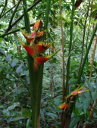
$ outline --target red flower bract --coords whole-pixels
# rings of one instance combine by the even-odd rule
[[[24,45],[24,47],[28,53],[29,55],[34,56],[35,52],[33,49],[33,47],[31,46]]]
[[[40,65],[44,63],[50,59],[49,57],[45,57],[41,56],[42,57],[35,57],[35,62],[39,65]]]
[[[39,66],[40,65],[41,65],[47,61],[52,57],[50,56],[45,57],[41,56],[42,57],[35,57],[34,60],[34,70],[37,71]]]
[[[38,44],[37,45],[37,49],[39,53],[43,52],[49,48],[51,44],[50,43],[46,44],[40,43]]]

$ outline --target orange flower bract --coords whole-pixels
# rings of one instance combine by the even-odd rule
[[[37,32],[37,37],[40,37],[44,35],[44,32],[42,30],[41,32]]]
[[[61,109],[68,109],[69,107],[70,106],[66,103],[64,103],[58,107]]]
[[[33,28],[36,32],[42,25],[42,23],[40,19],[39,21],[38,21],[34,24]]]

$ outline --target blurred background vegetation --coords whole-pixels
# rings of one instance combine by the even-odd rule
[[[21,37],[24,41],[24,38],[19,30],[19,29],[24,27],[24,22],[22,18],[17,24],[13,25],[18,18],[22,16],[23,12],[22,3],[20,3],[17,9],[11,24],[10,24],[12,16],[16,7],[20,0],[5,0],[0,2],[0,128],[29,128],[28,123],[29,125],[31,114],[31,107],[29,93],[29,76],[27,64],[27,58],[26,53],[24,49],[18,41],[18,37]],[[69,0],[60,1],[58,0],[51,0],[51,8],[49,16],[48,32],[48,36],[47,41],[54,42],[52,46],[48,51],[49,54],[55,51],[55,49],[60,49],[57,55],[53,57],[50,61],[46,62],[44,66],[43,87],[42,92],[41,107],[40,116],[41,128],[61,128],[61,115],[62,111],[58,107],[62,102],[63,89],[62,85],[63,81],[63,63],[65,72],[64,77],[66,77],[66,68],[68,57],[70,37],[71,12],[72,8],[71,9],[72,2]],[[73,110],[70,126],[70,128],[97,128],[97,52],[96,48],[97,42],[97,33],[96,33],[84,68],[82,78],[81,76],[81,81],[80,85],[90,89],[90,91],[86,93],[80,94],[77,99],[75,107]],[[70,79],[69,80],[69,93],[75,88],[77,80],[81,62],[81,58],[83,59],[93,32],[94,27],[97,23],[97,0],[84,0],[75,10],[73,26],[73,39],[71,51]],[[27,0],[27,4],[28,8],[36,2],[37,4],[28,12],[30,20],[32,26],[35,21],[40,19],[44,22],[45,13],[46,7],[46,0]],[[62,20],[62,25],[64,37],[64,49],[62,52],[62,35],[61,22]],[[60,7],[62,11],[60,15],[60,13]],[[63,58],[63,51],[65,56]],[[64,58],[64,62],[61,60]]]

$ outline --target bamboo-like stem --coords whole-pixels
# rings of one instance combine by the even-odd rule
[[[58,1],[61,3],[59,3],[60,9],[60,13],[59,11],[60,15],[60,22],[61,34],[61,38],[62,52],[62,102],[64,102],[65,96],[64,98],[65,94],[66,90],[65,89],[65,85],[66,87],[65,82],[65,78],[66,80],[65,75],[65,62],[64,55],[65,57],[64,50],[65,42],[65,38],[64,33],[65,35],[64,31],[62,17],[62,0]],[[61,116],[61,122],[63,128],[64,126],[64,114],[65,114],[63,110]]]
[[[5,33],[7,33],[8,29],[9,30],[11,25],[16,12],[18,8],[20,3],[22,0],[19,0],[17,4],[11,17],[9,23],[8,27]]]
[[[87,21],[89,13],[89,6],[88,7],[85,20],[83,27],[83,31],[82,44],[81,56],[80,63],[79,70],[80,72],[80,67],[81,69],[83,59],[84,51],[85,39],[87,26]],[[90,5],[90,0],[89,1],[89,5]]]
[[[44,21],[45,20],[44,28],[47,29],[48,25],[49,17],[50,10],[51,0],[47,0],[46,10],[45,17]]]
[[[72,49],[73,35],[73,29],[74,15],[74,6],[75,0],[72,0],[72,9],[71,20],[70,33],[70,38],[69,51],[67,63],[67,69],[66,82],[66,93],[70,92],[69,91],[69,84],[68,86],[69,82],[70,72],[70,68],[71,54]]]
[[[62,7],[61,6],[62,0],[60,0],[60,21],[61,35],[62,37],[61,38],[62,52],[62,81],[63,95],[63,103],[64,101],[65,87],[65,65],[64,60],[65,62],[64,55],[64,50],[65,42],[65,38],[64,33],[65,35],[63,27],[62,14]]]
[[[89,37],[90,29],[90,27],[91,17],[89,17],[89,22],[88,20],[89,23],[87,32],[86,45],[86,49],[87,51]],[[89,6],[91,4],[92,5],[93,4],[93,0],[90,2],[89,1]],[[92,6],[89,11],[90,11],[90,15],[92,11]],[[87,58],[87,60],[88,60],[88,59]]]
[[[94,60],[96,50],[97,40],[97,35],[94,39],[93,43],[92,46],[93,44],[92,49],[90,59],[90,75],[89,79],[91,80],[92,73]]]
[[[81,78],[85,64],[90,50],[92,43],[93,40],[96,32],[97,30],[97,23],[95,27],[96,28],[94,28],[90,42],[88,47],[83,61],[82,66],[79,73],[77,84],[79,84],[81,80]]]

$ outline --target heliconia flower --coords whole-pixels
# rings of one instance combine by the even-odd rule
[[[56,52],[52,54],[47,56],[43,56],[35,57],[34,61],[35,59],[35,64],[36,62],[39,66],[40,65],[44,63],[54,56],[59,50],[56,51]]]
[[[33,42],[36,37],[40,37],[44,35],[44,32],[43,31],[39,32],[26,33],[25,31],[21,30],[22,33],[29,43]]]
[[[36,32],[42,25],[42,21],[41,20],[37,21],[34,25],[33,28]]]
[[[52,57],[48,56],[45,56],[47,57],[40,56],[42,57],[35,57],[35,62],[39,65],[44,63],[50,59]]]
[[[38,52],[39,53],[43,52],[48,49],[51,45],[51,43],[47,43],[47,44],[41,42],[37,44],[36,47],[36,48]]]
[[[74,96],[82,93],[90,91],[88,90],[90,89],[85,90],[81,90],[85,87],[81,87],[77,88],[66,97],[66,99],[71,98],[69,97]]]
[[[62,109],[67,109],[71,106],[68,105],[70,104],[64,103],[60,105],[59,108]]]
[[[27,45],[23,42],[20,40],[19,40],[22,45],[25,49],[29,55],[34,56],[35,55],[35,51],[33,47],[29,45]]]
[[[77,95],[81,93],[88,92],[90,90],[81,90],[77,91],[73,91],[71,94],[72,95]]]
[[[37,37],[40,37],[44,35],[44,32],[42,30],[41,32],[37,32]]]
[[[56,51],[56,52],[51,55],[46,56],[42,56],[34,57],[34,70],[37,70],[39,65],[42,65],[43,64],[54,56],[59,50]]]
[[[34,51],[32,46],[30,46],[24,45],[24,49],[25,48],[29,55],[34,56],[35,55],[35,51]]]
[[[47,57],[40,56],[42,57],[35,57],[34,60],[34,70],[37,71],[39,66],[40,65],[41,65],[50,59],[52,57],[47,56]]]
[[[34,41],[35,38],[37,34],[36,32],[30,33],[26,33],[25,31],[21,30],[22,33],[29,43]]]

